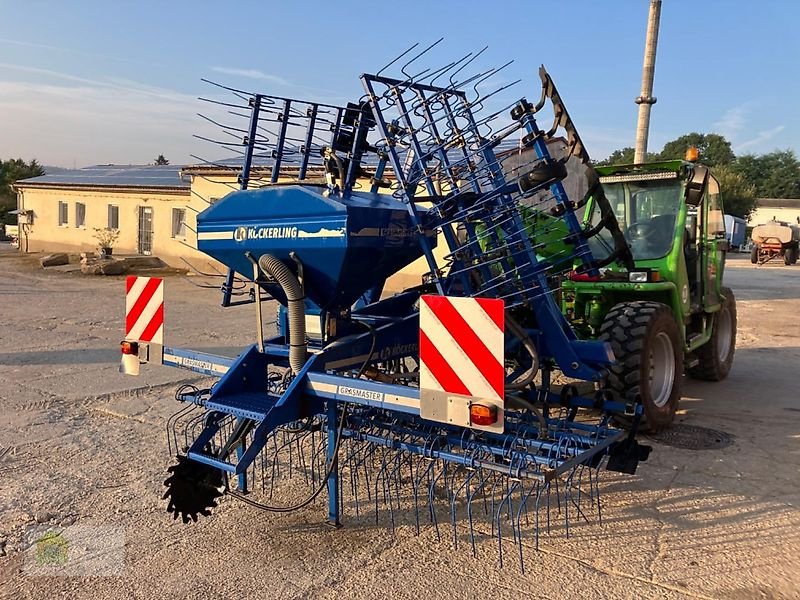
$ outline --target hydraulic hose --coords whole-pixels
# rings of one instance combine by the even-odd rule
[[[279,284],[287,299],[289,331],[289,364],[291,369],[295,374],[299,372],[307,361],[307,346],[305,326],[304,292],[298,279],[284,263],[271,255],[265,254],[260,257],[258,263],[261,270]]]
[[[533,381],[539,370],[539,363],[538,354],[533,341],[528,335],[526,331],[506,312],[505,319],[506,327],[514,336],[518,338],[531,357],[531,368],[519,378],[512,382],[506,382],[505,387],[506,391],[512,391],[521,390]]]

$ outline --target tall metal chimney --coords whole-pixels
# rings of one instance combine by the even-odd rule
[[[634,100],[639,107],[634,160],[635,163],[644,163],[646,159],[648,141],[651,107],[658,100],[652,96],[657,44],[659,29],[661,6],[661,0],[651,0],[650,4],[643,65],[641,95]]]

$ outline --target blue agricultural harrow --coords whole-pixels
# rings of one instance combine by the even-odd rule
[[[598,477],[601,466],[631,474],[650,451],[633,438],[642,411],[635,398],[618,398],[604,384],[614,356],[606,342],[579,340],[558,308],[559,281],[568,274],[592,274],[604,266],[593,258],[587,240],[604,228],[613,240],[621,237],[613,218],[588,231],[580,224],[580,210],[591,192],[598,193],[585,149],[549,75],[541,68],[542,92],[536,104],[522,98],[502,107],[483,88],[500,69],[488,69],[466,76],[482,53],[470,54],[434,69],[418,66],[431,50],[412,48],[377,73],[362,75],[363,97],[341,106],[216,87],[232,94],[230,101],[214,100],[236,123],[207,118],[223,131],[222,139],[206,138],[240,154],[237,169],[239,188],[197,215],[197,248],[229,269],[222,287],[222,305],[253,304],[255,342],[234,359],[160,345],[158,338],[129,334],[122,347],[130,360],[183,367],[219,379],[210,387],[182,386],[175,397],[183,406],[167,423],[170,451],[177,459],[165,483],[169,511],[186,522],[208,514],[224,493],[265,511],[287,512],[305,507],[326,491],[328,523],[338,526],[344,514],[372,513],[415,528],[449,518],[457,544],[457,527],[465,527],[474,551],[477,535],[495,535],[502,551],[503,532],[510,532],[521,554],[526,524],[536,539],[556,508],[568,531],[570,516],[600,512]],[[418,285],[392,295],[383,292],[388,278],[419,259],[427,265]],[[582,166],[590,179],[585,196],[570,199],[564,184],[570,162]],[[289,505],[278,502],[276,482],[289,478],[309,486],[302,500]],[[277,335],[265,336],[263,309],[268,299],[278,302]],[[613,426],[614,415],[627,415],[634,427],[626,431]],[[552,125],[543,130],[537,121],[546,107],[553,115]],[[627,260],[623,243],[610,260]],[[492,533],[481,533],[481,518]]]

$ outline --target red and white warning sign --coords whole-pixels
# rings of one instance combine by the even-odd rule
[[[447,394],[453,394],[491,401],[502,408],[504,396],[505,375],[504,360],[504,301],[497,299],[429,295],[420,297],[420,380],[421,396],[425,397],[425,390]]]
[[[164,298],[164,290],[163,279],[159,278],[131,276],[126,279],[126,315],[125,340],[163,344]]]

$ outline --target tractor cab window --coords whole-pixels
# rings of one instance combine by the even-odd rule
[[[725,237],[725,229],[723,211],[720,196],[720,189],[719,184],[714,177],[709,177],[707,192],[707,199],[708,221],[707,236],[711,239]]]
[[[645,260],[662,258],[671,250],[675,236],[676,221],[682,202],[680,181],[676,178],[667,180],[653,180],[626,182],[603,183],[603,189],[622,231],[631,247],[634,259]],[[613,246],[610,236],[604,231],[590,240],[589,244],[595,256],[600,259],[608,256]],[[593,203],[590,223],[594,225],[600,221],[600,208]]]

